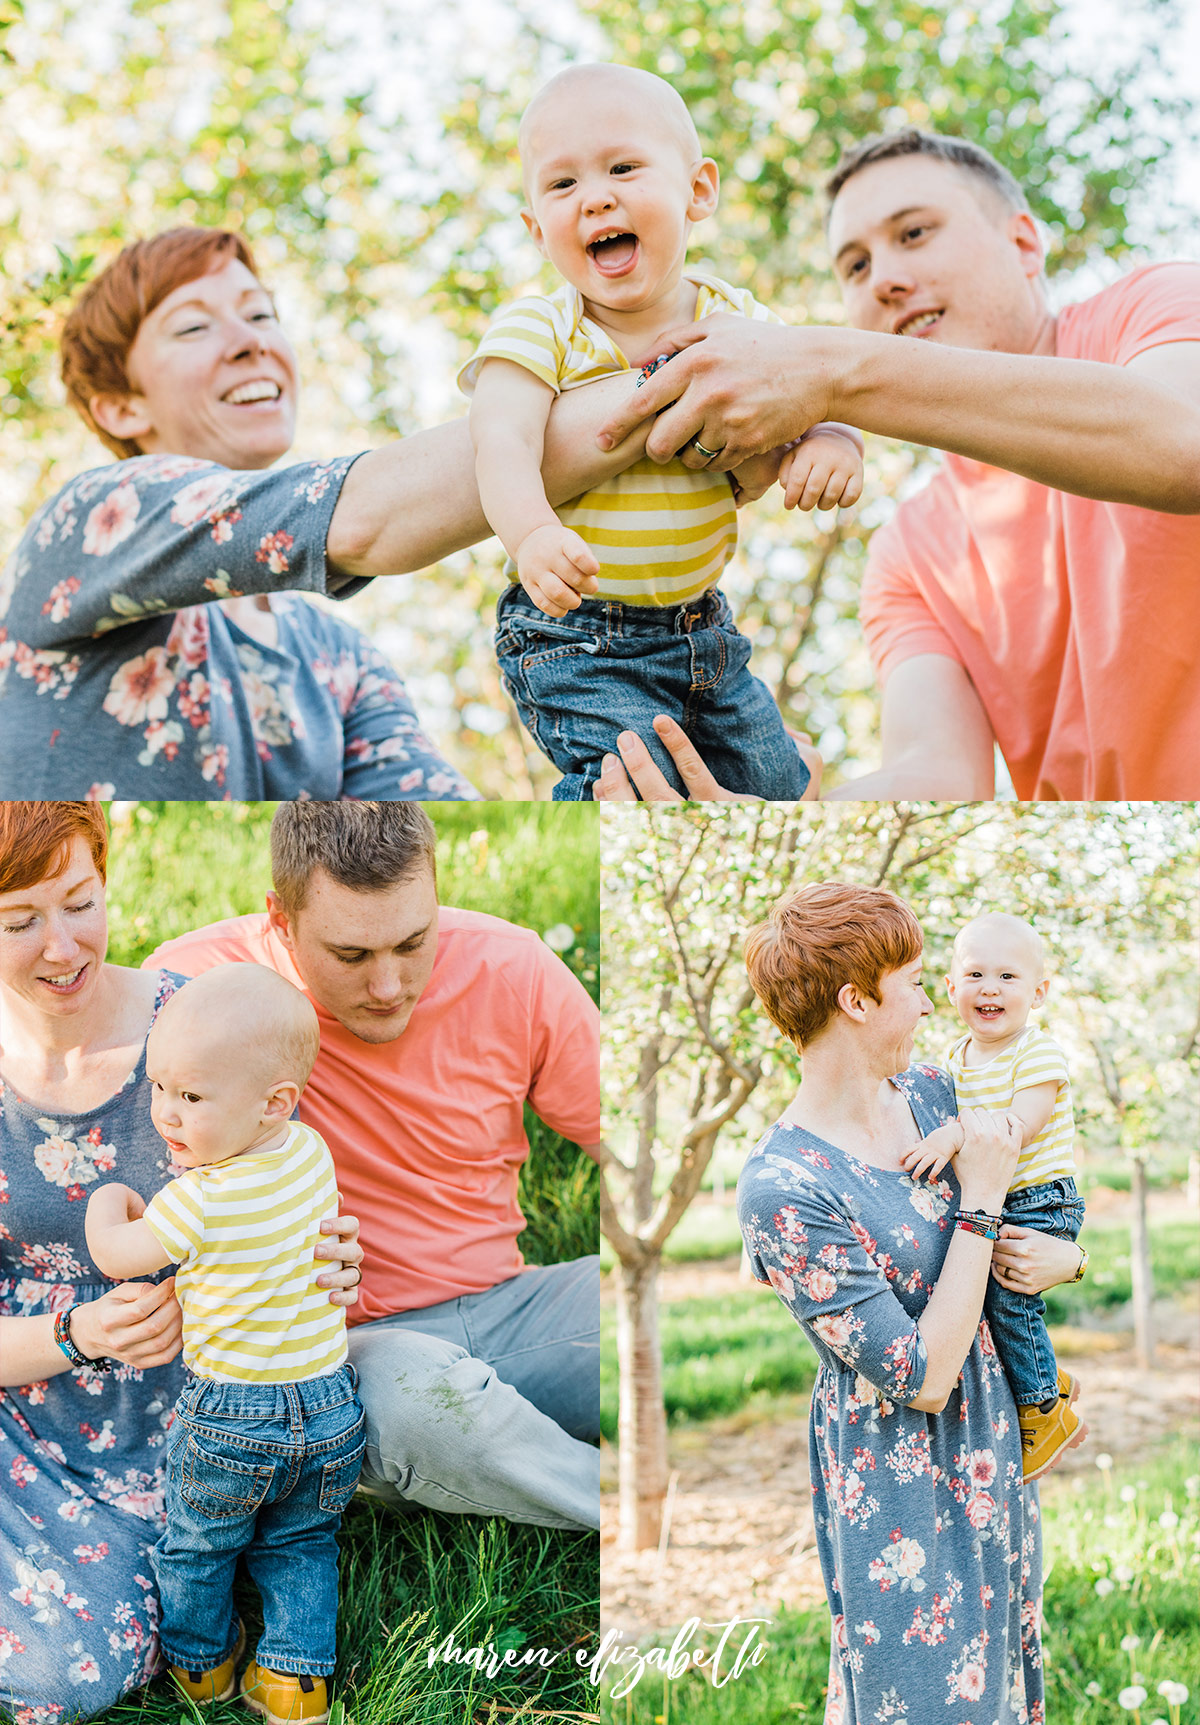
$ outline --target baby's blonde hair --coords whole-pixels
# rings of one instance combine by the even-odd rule
[[[664,120],[676,134],[686,160],[690,166],[704,158],[704,152],[692,117],[680,94],[664,79],[641,69],[613,63],[589,62],[569,66],[558,72],[537,91],[525,109],[519,128],[518,147],[523,163],[527,154],[531,127],[539,109],[553,97],[578,86],[594,82],[622,83],[633,87],[647,106],[659,106]]]
[[[316,1012],[305,994],[270,968],[254,963],[232,963],[206,970],[177,992],[162,1008],[156,1024],[187,1015],[197,1016],[210,1035],[215,1024],[227,1030],[231,1046],[230,1058],[245,1064],[254,1060],[267,1085],[289,1080],[303,1089],[318,1055],[320,1035]]]
[[[1040,972],[1039,980],[1044,979],[1046,971],[1046,949],[1042,938],[1029,922],[1009,913],[987,912],[973,918],[958,931],[953,944],[952,957],[952,968],[960,962],[961,949],[969,933],[974,929],[990,925],[998,928],[1023,941]]]

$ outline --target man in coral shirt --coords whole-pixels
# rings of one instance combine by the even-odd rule
[[[598,1011],[579,981],[535,933],[487,915],[438,906],[434,868],[435,828],[417,803],[281,803],[271,828],[273,890],[266,914],[231,919],[164,943],[146,964],[193,975],[222,962],[264,963],[307,992],[318,1013],[322,1044],[299,1111],[331,1146],[345,1209],[360,1218],[364,1279],[349,1341],[368,1423],[362,1484],[377,1497],[454,1512],[486,1513],[547,1526],[590,1528],[598,1525],[598,1258],[527,1268],[515,1241],[525,1222],[517,1202],[517,1175],[530,1150],[522,1125],[525,1100],[545,1123],[597,1157],[600,1136]]]
[[[671,337],[681,354],[645,384],[639,403],[605,428],[618,436],[677,397],[650,433],[646,448],[657,457],[693,436],[731,465],[825,417],[948,451],[940,472],[872,538],[860,612],[882,690],[883,769],[840,787],[839,798],[991,797],[996,740],[1021,799],[1200,798],[1200,268],[1183,262],[1144,268],[1055,317],[1043,291],[1041,238],[1019,186],[981,148],[960,140],[909,131],[866,142],[845,159],[831,180],[830,247],[853,329],[755,329],[751,336],[718,318]],[[657,721],[693,797],[722,795],[676,727]],[[622,740],[623,764],[644,796],[660,796],[640,742]],[[598,793],[611,800],[633,794],[614,759]]]

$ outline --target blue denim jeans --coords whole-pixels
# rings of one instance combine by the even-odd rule
[[[1057,1394],[1057,1366],[1044,1320],[1046,1306],[1040,1295],[1025,1295],[1008,1290],[990,1276],[983,1306],[997,1351],[1018,1406],[1039,1403]],[[1008,1193],[1002,1213],[1004,1221],[1074,1241],[1084,1220],[1084,1205],[1073,1179],[1068,1177]]]
[[[590,800],[604,754],[616,752],[616,738],[623,729],[637,732],[677,792],[685,790],[672,761],[651,727],[653,716],[664,712],[678,721],[720,783],[729,790],[777,801],[800,798],[810,778],[767,687],[749,672],[750,642],[736,629],[725,597],[714,589],[683,605],[659,608],[588,599],[559,621],[547,618],[515,582],[498,603],[495,643],[503,678],[527,730],[564,777],[553,789],[553,800]]]
[[[366,1413],[367,1446],[360,1486],[397,1508],[420,1506],[451,1514],[480,1514],[549,1527],[595,1530],[599,1525],[599,1259],[593,1256],[550,1266],[530,1267],[490,1289],[356,1325],[347,1338]]]
[[[238,1635],[231,1595],[234,1571],[240,1553],[261,1595],[265,1627],[255,1655],[261,1665],[286,1673],[328,1676],[334,1670],[337,1603],[337,1528],[356,1486],[365,1444],[363,1411],[356,1394],[357,1375],[348,1363],[329,1375],[296,1383],[230,1383],[191,1378],[179,1398],[167,1458],[166,1527],[151,1555],[162,1604],[161,1644],[169,1662],[186,1669],[212,1669],[231,1655]]]

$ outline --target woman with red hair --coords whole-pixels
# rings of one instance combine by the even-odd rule
[[[297,360],[244,239],[223,229],[179,228],[130,245],[89,285],[67,320],[62,342],[64,384],[71,404],[119,460],[77,477],[36,513],[0,581],[0,797],[465,799],[476,794],[425,738],[400,676],[359,631],[303,595],[346,599],[368,578],[420,568],[489,534],[474,486],[472,453],[465,419],[361,455],[274,468],[292,443],[298,391]],[[556,413],[558,436],[549,440],[548,486],[559,501],[630,462],[637,450],[601,456],[591,435],[613,392]]]
[[[183,1381],[180,1314],[172,1278],[111,1282],[94,1266],[86,1247],[84,1221],[89,1191],[100,1179],[117,1178],[148,1198],[171,1178],[166,1149],[151,1122],[144,1040],[161,1006],[187,979],[165,971],[132,970],[106,963],[105,877],[108,839],[103,813],[95,804],[8,802],[0,804],[0,1439],[6,1486],[0,1497],[0,1703],[22,1725],[62,1725],[101,1714],[120,1695],[147,1681],[158,1670],[157,1601],[146,1556],[161,1527],[165,1429]],[[353,1304],[360,1256],[353,1219],[342,1217],[316,1255],[341,1261],[322,1278],[334,1303]]]
[[[767,1015],[800,1052],[803,1078],[795,1099],[750,1154],[738,1183],[739,1219],[755,1276],[772,1287],[802,1327],[821,1361],[810,1411],[810,1464],[816,1536],[833,1626],[825,1725],[884,1720],[1006,1721],[1006,1725],[1036,1725],[1045,1718],[1040,1640],[1041,1554],[1037,1487],[1022,1487],[1022,1453],[1016,1406],[981,1313],[989,1271],[1025,1291],[1074,1278],[1079,1251],[1069,1242],[1015,1228],[1000,1242],[1000,1214],[1021,1146],[1012,1118],[963,1109],[964,1144],[939,1178],[915,1182],[900,1164],[905,1151],[958,1112],[951,1080],[934,1067],[912,1063],[913,1037],[931,1005],[922,984],[922,933],[911,910],[887,890],[822,882],[789,894],[748,937],[745,951],[751,982]]]

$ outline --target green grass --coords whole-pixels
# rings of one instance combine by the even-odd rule
[[[1170,1714],[1156,1687],[1166,1679],[1187,1683],[1193,1692],[1180,1714],[1181,1725],[1200,1722],[1195,1672],[1200,1671],[1200,1625],[1195,1602],[1200,1570],[1197,1456],[1195,1446],[1176,1439],[1159,1454],[1108,1471],[1047,1480],[1042,1488],[1045,1583],[1043,1648],[1046,1666],[1046,1718],[1050,1725],[1124,1725],[1135,1717],[1118,1704],[1118,1693],[1136,1679],[1150,1696],[1141,1710],[1142,1725]],[[802,1612],[781,1612],[763,1633],[769,1650],[762,1662],[718,1690],[697,1670],[667,1684],[650,1668],[628,1697],[613,1699],[609,1681],[600,1705],[603,1725],[783,1725],[823,1719],[830,1628],[824,1608]],[[1140,1638],[1137,1648],[1124,1652],[1120,1642],[1129,1635]],[[671,1634],[658,1634],[653,1645],[670,1646]],[[1177,1526],[1165,1528],[1158,1518],[1178,1516]]]
[[[791,1316],[775,1296],[765,1289],[753,1287],[727,1295],[661,1304],[659,1317],[663,1359],[664,1402],[669,1421],[676,1423],[740,1413],[744,1408],[767,1407],[776,1397],[809,1390],[816,1374],[816,1357]],[[601,1428],[609,1442],[615,1441],[617,1421],[617,1381],[615,1324],[607,1317],[602,1329],[601,1377],[602,1391]]]
[[[546,1720],[594,1707],[595,1692],[573,1655],[578,1646],[594,1650],[598,1623],[598,1542],[596,1536],[525,1527],[486,1518],[394,1513],[369,1500],[357,1500],[343,1521],[338,1673],[335,1692],[344,1706],[344,1725],[440,1725],[475,1719],[501,1725],[535,1707]],[[270,877],[266,859],[270,809],[267,805],[141,804],[114,833],[110,870],[110,958],[135,965],[165,938],[217,919],[260,909]],[[542,805],[429,805],[439,836],[439,885],[442,902],[488,912],[538,930],[566,924],[577,938],[562,955],[595,998],[598,992],[598,830],[590,811]],[[519,1242],[528,1262],[550,1264],[597,1250],[598,1177],[594,1164],[526,1111],[532,1153],[520,1176],[519,1197],[528,1225]],[[160,1680],[105,1712],[100,1725],[243,1725],[248,1715],[232,1704],[195,1714]],[[519,1666],[489,1678],[462,1664],[427,1663],[427,1655],[453,1631],[457,1645],[560,1650],[549,1670]],[[235,1593],[252,1638],[261,1624],[256,1590],[240,1578]]]

